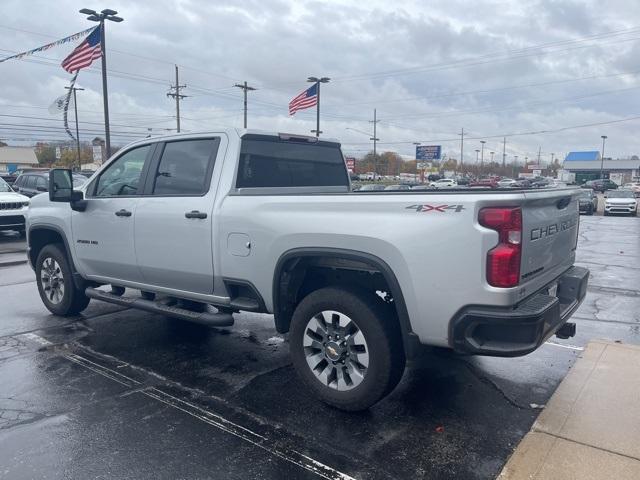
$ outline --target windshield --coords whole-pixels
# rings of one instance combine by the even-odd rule
[[[607,193],[607,197],[610,198],[632,198],[634,197],[633,192],[629,191],[619,190],[617,191],[611,191]]]
[[[0,192],[11,192],[13,191],[9,185],[3,180],[5,179],[0,178]]]

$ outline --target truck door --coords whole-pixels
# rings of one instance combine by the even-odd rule
[[[212,179],[219,150],[224,153],[220,137],[205,137],[165,142],[160,145],[150,168],[145,188],[145,195],[141,197],[137,208],[135,222],[135,247],[138,264],[145,283],[171,289],[206,294],[213,294],[213,215],[216,186]]]
[[[153,145],[145,145],[135,147],[124,152],[107,167],[87,188],[86,194],[87,206],[85,211],[72,213],[73,246],[75,250],[79,271],[87,275],[104,277],[135,282],[139,282],[143,279],[137,266],[134,244],[134,222],[138,200],[141,193],[147,168],[152,155]]]

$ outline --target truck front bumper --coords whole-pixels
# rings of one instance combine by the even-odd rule
[[[454,349],[462,353],[496,356],[521,356],[533,351],[560,329],[579,306],[586,295],[589,273],[588,269],[574,266],[538,292],[513,307],[507,308],[501,307],[471,306],[462,310],[450,324],[450,338]]]

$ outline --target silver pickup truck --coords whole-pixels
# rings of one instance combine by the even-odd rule
[[[566,322],[585,297],[589,271],[573,265],[578,234],[578,191],[573,189],[505,190],[498,189],[383,192],[353,192],[339,143],[310,137],[233,129],[219,132],[150,138],[132,143],[118,152],[76,191],[70,170],[56,169],[50,175],[49,193],[32,198],[27,223],[29,254],[43,303],[55,315],[76,315],[95,299],[218,327],[233,325],[233,313],[244,311],[272,313],[278,333],[288,332],[292,361],[302,381],[324,401],[344,410],[366,409],[389,393],[400,380],[407,361],[424,345],[450,348],[462,353],[514,357],[532,352],[554,333],[564,339],[575,333],[575,324]]]

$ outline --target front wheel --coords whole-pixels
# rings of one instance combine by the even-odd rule
[[[72,276],[72,269],[62,246],[55,244],[45,246],[39,253],[36,263],[36,277],[39,294],[46,308],[55,315],[66,316],[76,315],[86,308],[90,300],[83,292],[75,286]]]
[[[406,362],[399,325],[386,305],[375,296],[364,291],[352,290],[336,287],[328,287],[314,291],[302,300],[293,314],[290,338],[290,347],[293,364],[302,381],[326,403],[343,410],[354,411],[367,409],[393,390],[402,376]]]

